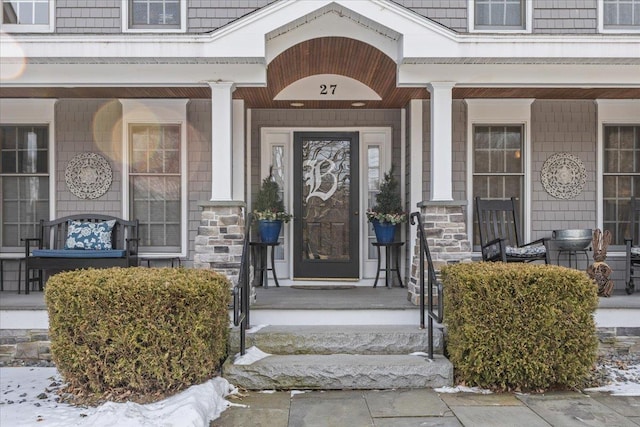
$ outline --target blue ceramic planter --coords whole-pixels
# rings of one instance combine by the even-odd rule
[[[378,243],[382,243],[384,244],[394,242],[395,232],[397,224],[393,224],[388,222],[380,222],[374,219],[372,222]]]
[[[277,243],[282,225],[282,220],[258,220],[258,230],[261,241],[265,243]]]

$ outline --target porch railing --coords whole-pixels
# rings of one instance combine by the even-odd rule
[[[246,217],[244,241],[239,274],[237,282],[233,288],[233,319],[234,325],[240,327],[240,352],[242,356],[246,353],[246,329],[248,329],[250,324],[250,290],[250,244],[251,226],[253,218],[251,213],[247,213]]]
[[[443,289],[442,284],[438,281],[432,261],[425,234],[420,212],[413,212],[410,216],[410,221],[411,225],[418,225],[419,257],[419,269],[420,301],[420,328],[425,330],[425,313],[428,318],[428,355],[429,359],[433,359],[433,322],[442,323],[443,319]],[[425,302],[425,258],[427,263],[427,276],[426,280],[427,292],[426,305]],[[437,291],[437,310],[434,310],[435,306],[433,299],[434,295],[434,286]]]

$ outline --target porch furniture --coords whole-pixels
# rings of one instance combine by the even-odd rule
[[[377,287],[380,271],[385,271],[385,286],[388,288],[392,287],[393,281],[392,272],[396,272],[400,287],[404,288],[401,277],[399,266],[400,266],[399,257],[400,248],[404,245],[404,242],[395,242],[387,243],[373,242],[372,244],[377,250],[377,268],[375,281],[373,287]],[[381,248],[385,248],[385,264],[384,268],[381,268]],[[393,264],[391,263],[393,258]]]
[[[593,238],[593,229],[567,229],[563,230],[553,230],[552,237],[558,251],[557,261],[557,265],[560,265],[560,260],[565,254],[568,259],[568,267],[578,269],[578,255],[584,255],[586,264],[584,269],[588,268],[589,260],[588,252]],[[575,267],[573,267],[572,260],[574,261]]]
[[[37,283],[41,291],[43,288],[43,272],[48,271],[55,272],[87,268],[131,267],[139,265],[138,250],[138,220],[126,220],[112,216],[89,213],[67,216],[49,221],[40,220],[37,230],[37,237],[24,239],[25,245],[25,293],[29,294],[29,283]]]
[[[269,242],[254,241],[250,243],[252,255],[255,279],[259,282],[254,286],[261,286],[268,289],[268,272],[271,270],[276,287],[279,287],[279,284],[275,268],[275,247],[280,245],[280,242],[269,243]],[[269,247],[271,248],[271,254],[270,258],[271,262],[271,266],[269,269],[267,262]]]
[[[151,262],[154,261],[164,262],[168,264],[169,263],[172,268],[181,266],[181,260],[179,257],[165,256],[147,256],[143,257],[140,257],[140,265],[146,264],[147,267],[151,267]]]
[[[626,248],[625,277],[626,290],[627,294],[632,294],[635,289],[634,278],[640,278],[640,267],[637,272],[635,268],[640,266],[640,200],[632,196],[630,207],[630,216],[629,233],[624,239]]]
[[[479,232],[481,252],[483,261],[523,262],[542,261],[549,265],[548,238],[539,239],[532,242],[523,244],[521,240],[521,235],[518,212],[516,208],[517,202],[515,197],[505,200],[488,200],[477,197],[475,201]]]

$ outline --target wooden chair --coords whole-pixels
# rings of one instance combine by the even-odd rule
[[[631,295],[635,289],[634,278],[640,278],[640,254],[640,200],[632,196],[630,207],[630,214],[629,235],[625,236],[626,255],[625,270],[625,276],[626,292]],[[634,267],[639,267],[635,276],[634,273]]]
[[[522,244],[520,238],[520,229],[519,218],[516,208],[516,198],[505,200],[488,200],[477,197],[475,201],[479,230],[480,243],[483,261],[524,262],[529,262],[542,260],[549,265],[549,251],[546,237],[529,243]]]

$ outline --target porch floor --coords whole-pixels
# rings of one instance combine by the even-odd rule
[[[407,288],[359,287],[349,289],[317,290],[298,289],[284,286],[282,287],[256,288],[257,299],[251,306],[251,310],[352,310],[356,309],[389,310],[417,310],[418,307],[407,300]],[[41,310],[46,309],[43,292],[32,291],[29,295],[19,294],[14,291],[1,291],[0,296],[0,310]],[[618,291],[608,298],[599,298],[599,309],[640,309],[640,291],[628,296],[623,290]]]

